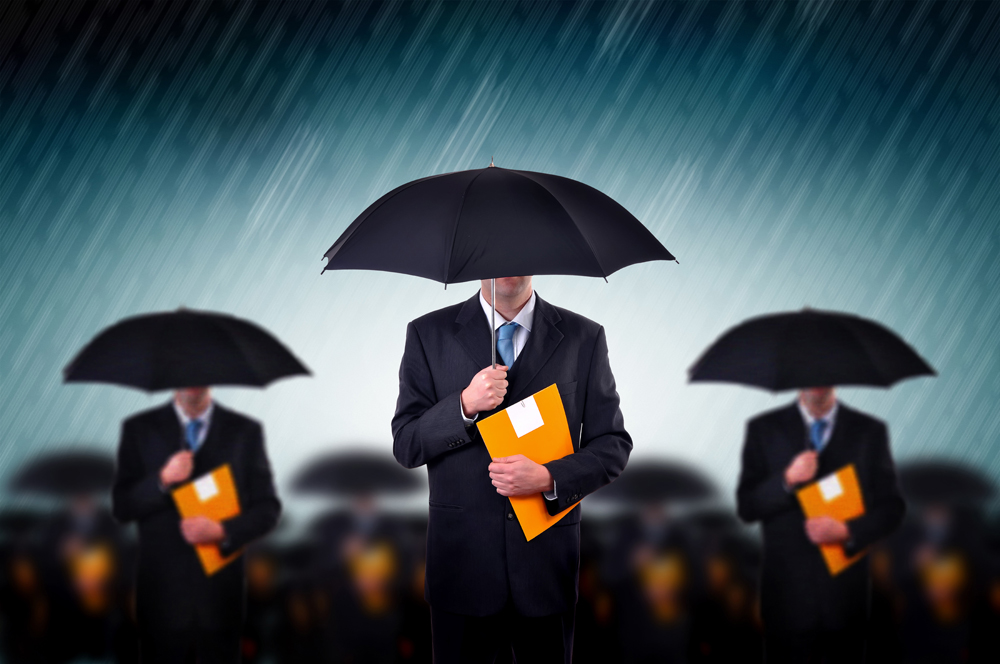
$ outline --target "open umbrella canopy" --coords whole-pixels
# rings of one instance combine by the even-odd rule
[[[293,489],[300,493],[347,497],[395,494],[406,494],[421,487],[420,474],[405,470],[389,455],[359,451],[355,452],[333,453],[312,461],[300,472],[293,482]]]
[[[935,374],[934,370],[904,341],[892,331],[874,321],[845,313],[806,309],[801,311],[768,315],[750,319],[727,331],[709,347],[689,371],[690,382],[726,382],[759,387],[773,391],[846,385],[886,387],[910,377]]]
[[[952,505],[971,505],[980,504],[995,496],[995,484],[985,475],[975,468],[952,462],[940,460],[924,460],[901,464],[898,470],[898,476],[902,492],[909,501],[921,504]]]
[[[268,332],[248,321],[220,313],[182,309],[177,311],[148,314],[125,319],[104,330],[85,346],[64,370],[64,381],[108,383],[138,388],[150,392],[167,389],[224,385],[264,386],[282,377],[310,374],[308,369],[284,346]]]
[[[716,489],[709,479],[696,470],[686,465],[667,461],[646,461],[630,463],[615,481],[594,494],[594,499],[643,504],[702,500],[712,498],[716,495]]]
[[[113,480],[115,466],[113,458],[109,454],[96,451],[63,451],[44,455],[36,458],[23,467],[10,481],[9,488],[15,492],[28,492],[63,498],[84,495],[104,493],[110,490]]]
[[[326,253],[326,269],[362,269],[404,273],[448,283],[503,277],[552,274],[606,277],[626,265],[655,260],[675,260],[672,254],[625,208],[598,190],[574,180],[550,174],[491,167],[432,176],[407,183],[387,193],[367,208],[345,231]]]

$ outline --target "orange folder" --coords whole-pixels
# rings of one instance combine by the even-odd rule
[[[804,487],[795,493],[807,518],[826,516],[842,521],[847,521],[862,516],[865,512],[862,496],[853,464],[848,464],[834,473]],[[846,555],[842,546],[838,544],[826,544],[819,547],[831,575],[835,576],[855,562],[863,558],[867,551],[863,551],[850,558]]]
[[[172,496],[182,518],[204,516],[217,521],[224,521],[240,514],[240,506],[230,467],[225,464],[205,475],[181,486],[172,492]],[[196,551],[206,575],[210,576],[237,558],[243,551],[238,551],[227,557],[222,555],[217,545],[211,544],[195,545]]]
[[[556,384],[552,385],[521,401],[478,422],[478,426],[491,457],[496,458],[521,454],[540,464],[559,459],[574,452],[573,446],[562,402]],[[509,499],[528,542],[556,523],[576,505],[571,506],[554,516],[549,515],[544,499],[541,494],[526,496],[514,496]]]

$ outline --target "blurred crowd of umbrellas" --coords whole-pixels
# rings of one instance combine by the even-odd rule
[[[743,527],[710,479],[696,467],[668,460],[636,459],[614,484],[588,498],[584,517],[577,661],[717,662],[760,649],[760,626],[756,611],[756,578],[761,552],[756,533]],[[425,513],[386,508],[382,498],[415,495],[425,486],[419,475],[400,468],[389,454],[356,449],[328,454],[305,463],[290,483],[293,495],[327,498],[331,506],[292,536],[285,531],[259,543],[248,552],[248,616],[243,656],[247,662],[429,661],[429,613],[422,599]],[[46,511],[19,509],[0,512],[3,571],[2,605],[4,662],[69,661],[81,657],[127,661],[136,635],[131,613],[130,567],[134,564],[135,542],[111,520],[104,503],[114,466],[110,456],[96,451],[70,450],[39,455],[19,469],[7,484],[9,496],[40,495],[63,507]],[[985,504],[996,495],[994,484],[979,470],[951,462],[930,459],[899,464],[899,478],[912,512],[905,528],[872,555],[884,638],[875,644],[891,662],[944,661],[976,640],[975,621],[1000,625],[1000,604],[991,605],[987,590],[1000,588],[1000,547],[983,517]],[[939,658],[922,660],[907,643],[913,641]]]

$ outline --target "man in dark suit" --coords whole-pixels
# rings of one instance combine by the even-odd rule
[[[139,523],[139,560],[137,576],[137,607],[142,662],[238,662],[241,626],[244,608],[244,565],[242,557],[208,577],[202,568],[193,545],[216,543],[224,555],[235,553],[276,526],[281,506],[274,488],[260,423],[213,403],[208,387],[176,390],[174,402],[136,415],[123,423],[113,497],[113,512],[118,521]],[[229,463],[241,506],[241,515],[221,523],[202,517],[181,519],[170,495],[171,488]]]
[[[616,478],[626,464],[632,445],[624,424],[609,360],[605,333],[599,324],[543,301],[532,290],[531,277],[496,279],[497,352],[503,364],[491,369],[490,282],[484,281],[480,292],[470,300],[423,316],[409,324],[400,372],[400,390],[392,426],[395,458],[406,468],[427,465],[430,489],[426,584],[426,597],[431,607],[434,662],[492,662],[499,649],[512,648],[518,662],[570,662],[580,554],[580,507],[528,543],[511,506],[509,496],[543,494],[548,511],[555,515]],[[520,455],[492,460],[473,423],[552,384],[557,383],[574,443],[574,453],[541,466]]]
[[[764,556],[761,590],[761,607],[765,630],[765,649],[767,662],[864,662],[870,586],[867,557],[834,577],[828,571],[817,546],[828,543],[840,543],[848,555],[858,554],[893,531],[901,522],[906,508],[898,488],[885,423],[837,402],[834,388],[815,388],[800,391],[798,402],[752,419],[748,424],[737,497],[739,515],[745,522],[763,522]],[[863,516],[846,523],[827,517],[805,519],[795,496],[796,488],[834,472],[846,465],[854,463],[866,510]]]

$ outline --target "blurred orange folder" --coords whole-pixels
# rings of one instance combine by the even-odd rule
[[[172,492],[172,496],[182,518],[204,516],[217,521],[223,521],[241,514],[237,493],[229,465],[225,464],[205,475],[179,487]],[[227,557],[222,556],[217,545],[211,544],[195,545],[196,551],[206,575],[210,576],[229,563],[238,558],[242,551],[237,552]]]
[[[836,471],[836,472],[806,486],[796,492],[798,499],[807,518],[826,516],[842,521],[847,521],[861,516],[866,512],[853,463]],[[838,544],[826,544],[819,547],[831,575],[835,576],[855,562],[863,558],[867,551],[863,551],[852,557],[846,555],[842,546]]]
[[[540,464],[559,459],[574,452],[563,405],[556,384],[552,385],[479,422],[478,426],[491,457],[495,458],[521,454]],[[575,504],[553,516],[549,515],[544,499],[540,493],[535,495],[510,497],[511,503],[527,540],[531,540],[559,521]]]

